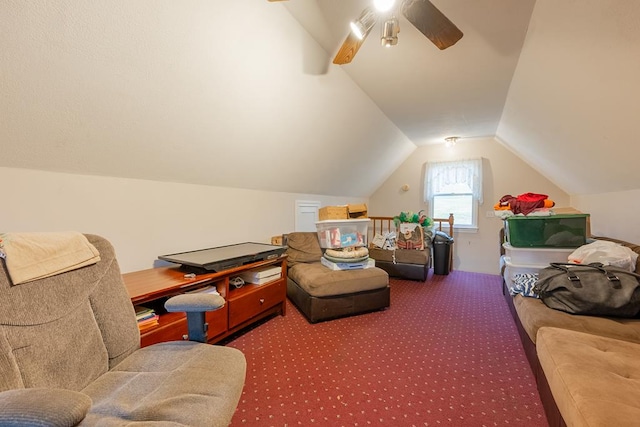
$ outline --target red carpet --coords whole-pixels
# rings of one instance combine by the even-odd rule
[[[231,426],[361,426],[376,425],[399,426],[548,426],[532,375],[520,343],[516,329],[501,292],[500,276],[453,271],[447,276],[430,276],[425,283],[391,279],[391,306],[388,310],[310,325],[290,302],[285,317],[275,317],[227,344],[244,351],[248,365],[246,384]]]

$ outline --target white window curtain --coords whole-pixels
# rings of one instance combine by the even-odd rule
[[[460,193],[472,193],[472,197],[481,205],[483,203],[482,184],[482,159],[472,159],[467,160],[440,162],[428,162],[425,175],[424,192],[424,198],[427,203],[433,200],[434,195],[445,193],[451,194]],[[460,189],[465,187],[465,191]]]

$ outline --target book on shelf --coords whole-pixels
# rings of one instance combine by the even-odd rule
[[[134,306],[135,310],[138,327],[141,332],[145,331],[159,324],[159,317],[152,308],[141,306]]]
[[[153,316],[154,314],[155,316],[155,310],[152,309],[147,307],[141,306],[135,306],[136,319],[139,321]]]
[[[143,332],[156,326],[159,325],[159,316],[157,315],[152,316],[154,317],[144,319],[138,321],[138,327],[141,332]]]

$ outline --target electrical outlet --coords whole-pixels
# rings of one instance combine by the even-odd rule
[[[486,217],[488,218],[495,217],[495,215],[494,211],[486,211]]]

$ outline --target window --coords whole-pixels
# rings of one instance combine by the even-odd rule
[[[428,162],[425,177],[425,201],[428,205],[431,218],[447,218],[450,212],[454,214],[455,227],[473,229],[477,228],[478,207],[482,202],[482,159],[467,160],[446,162]]]

